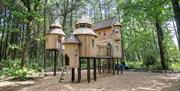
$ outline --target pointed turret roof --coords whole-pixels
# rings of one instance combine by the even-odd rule
[[[62,30],[62,26],[60,24],[58,19],[56,19],[49,27],[49,31],[48,29],[47,34],[57,34],[65,36],[65,34]]]
[[[76,24],[85,23],[92,24],[92,23],[91,19],[87,16],[85,16],[83,15],[77,22]]]
[[[64,44],[79,44],[80,43],[78,39],[72,34],[64,41]]]
[[[84,27],[86,28],[82,27],[79,27],[78,29],[77,27],[73,33],[75,35],[90,35],[97,36],[96,33],[91,29],[93,28]],[[86,16],[82,16],[78,21],[76,24],[83,24],[81,23],[85,24],[84,23],[92,25],[90,24],[92,24],[90,18]]]
[[[58,18],[49,26],[52,27],[57,27],[62,29],[62,27],[59,21],[59,18]]]

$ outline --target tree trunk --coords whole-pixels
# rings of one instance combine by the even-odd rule
[[[179,49],[180,51],[180,11],[179,0],[171,0],[174,12],[174,16],[176,23],[177,31],[178,35],[177,39],[178,41]]]
[[[165,55],[164,57],[165,53],[163,43],[164,38],[163,31],[161,27],[161,25],[158,21],[157,19],[155,23],[156,23],[155,27],[156,25],[156,30],[157,34],[158,42],[160,53],[161,66],[163,70],[166,70],[167,68],[165,61]]]
[[[66,30],[65,25],[66,27],[66,21],[68,13],[66,12],[68,12],[69,0],[68,0],[64,2],[64,6],[63,19],[63,23],[62,27],[65,32]]]
[[[99,4],[100,14],[100,19],[102,22],[103,17],[102,12],[101,1],[99,0]]]
[[[31,39],[31,34],[30,36],[31,31],[32,21],[31,17],[32,18],[31,16],[28,20],[27,26],[27,30],[25,36],[25,42],[23,44],[22,54],[21,59],[21,68],[25,66],[25,64],[28,59],[29,55],[28,54],[28,50],[30,45]]]

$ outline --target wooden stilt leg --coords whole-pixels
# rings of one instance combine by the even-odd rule
[[[114,58],[112,59],[113,69],[113,76],[115,73],[115,65]]]
[[[93,62],[94,74],[94,79],[96,82],[96,59],[94,57],[93,61],[95,62]]]
[[[57,51],[55,49],[54,53],[55,57],[54,58],[54,76],[56,76],[56,70],[57,58],[57,52],[56,54]]]
[[[100,73],[101,75],[102,65],[102,61],[101,63],[102,60],[100,58],[99,62],[100,60]]]
[[[100,73],[100,60],[99,58],[97,62],[98,64],[97,63],[98,68],[98,73]]]
[[[79,62],[78,75],[78,81],[80,84],[81,74],[81,58],[79,58]]]
[[[104,59],[102,65],[103,73],[105,73],[105,64]]]
[[[119,66],[118,58],[116,59],[117,61],[117,75],[119,75],[119,70],[118,66]]]
[[[121,67],[121,74],[123,74],[123,67]],[[122,66],[123,65],[122,62],[121,58],[120,61]]]
[[[90,60],[91,59],[87,58],[87,75],[88,83],[90,83]]]

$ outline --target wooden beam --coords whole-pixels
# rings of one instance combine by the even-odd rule
[[[102,68],[103,73],[105,73],[105,63],[103,59]]]
[[[113,69],[113,75],[115,75],[115,65],[114,58],[112,59]]]
[[[101,75],[101,70],[102,68],[101,63],[101,59],[99,59],[99,64],[100,62],[99,67],[99,71]]]
[[[97,80],[96,77],[96,58],[93,59],[94,63],[93,61],[94,74],[94,80],[96,81]]]
[[[78,81],[80,84],[81,76],[81,58],[79,58],[79,62],[78,75]]]
[[[44,57],[44,76],[47,76],[46,71],[46,61],[47,59],[46,58],[47,52],[45,52]]]
[[[91,59],[87,58],[87,75],[88,83],[90,83],[90,60]]]
[[[121,74],[123,74],[123,67],[121,67]],[[120,61],[122,66],[123,65],[122,62],[121,58]]]
[[[119,75],[119,70],[118,65],[119,67],[119,61],[117,57],[116,61],[117,59],[117,75]]]
[[[108,67],[108,73],[110,73],[111,67],[111,62],[110,64],[111,60],[112,59],[107,59],[108,63],[107,65]]]
[[[98,59],[97,64],[98,62],[97,66],[98,64],[98,71],[100,74],[100,59]]]
[[[55,57],[54,55],[54,76],[56,76],[56,70],[57,58],[57,51],[55,49],[54,53]]]

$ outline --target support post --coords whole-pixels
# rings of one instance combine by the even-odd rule
[[[100,70],[102,70],[102,66],[101,61],[103,60],[99,59],[100,63],[99,65],[100,65],[99,69],[100,75],[102,71]]]
[[[117,75],[119,75],[119,70],[118,66],[119,66],[118,58],[116,59],[117,61]]]
[[[93,64],[94,72],[94,80],[96,81],[97,80],[96,77],[96,58],[93,59],[94,63],[93,61],[94,66]]]
[[[74,82],[75,78],[75,68],[70,69],[72,70],[71,81]]]
[[[107,59],[108,63],[107,67],[108,65],[108,73],[112,72],[110,71],[111,69],[111,62],[110,64],[111,60],[109,59]]]
[[[78,75],[78,83],[80,83],[81,75],[81,58],[79,58],[79,62]]]
[[[115,67],[114,58],[112,58],[113,70],[113,75],[115,75]]]
[[[44,49],[44,76],[47,76],[46,71],[46,53],[47,53]]]
[[[122,64],[123,66],[122,60],[120,58],[121,66],[121,74],[123,74],[123,69]]]
[[[102,68],[104,74],[105,72],[105,63],[103,59]]]
[[[88,83],[90,83],[90,60],[91,59],[87,58],[87,75]]]
[[[57,51],[55,49],[54,53],[55,57],[54,58],[54,76],[56,76],[56,70],[57,58]]]

